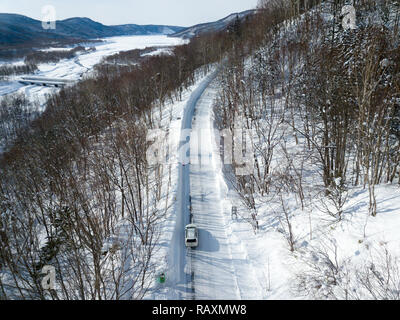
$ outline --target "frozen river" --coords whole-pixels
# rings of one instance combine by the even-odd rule
[[[65,59],[55,63],[38,64],[39,71],[34,74],[37,76],[52,78],[59,78],[77,80],[92,70],[93,67],[101,61],[104,57],[109,56],[122,51],[137,49],[143,49],[147,47],[163,47],[179,45],[187,41],[180,38],[174,38],[163,35],[155,35],[153,36],[126,36],[112,37],[104,39],[98,39],[103,41],[96,44],[90,44],[90,47],[94,47],[97,49],[88,53],[78,53],[73,59]],[[59,90],[56,88],[42,87],[31,85],[24,85],[17,82],[18,77],[12,77],[8,80],[4,81],[0,81],[0,96],[16,92],[23,92],[32,100],[39,100],[39,102],[44,103],[46,95]],[[47,50],[55,50],[55,48],[50,48]],[[72,48],[65,48],[66,51]],[[20,64],[20,61],[13,64]],[[157,50],[157,52],[162,52],[162,50]]]

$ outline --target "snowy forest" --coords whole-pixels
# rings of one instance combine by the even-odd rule
[[[181,105],[199,81],[212,72],[216,72],[212,122],[220,133],[215,138],[222,151],[219,161],[229,200],[238,208],[238,222],[231,221],[229,204],[224,210],[229,222],[229,229],[243,243],[260,284],[256,298],[349,299],[400,299],[400,251],[398,234],[400,206],[400,2],[395,0],[356,0],[352,3],[342,0],[260,0],[256,14],[233,21],[227,30],[203,34],[171,49],[170,54],[141,56],[141,50],[125,51],[104,59],[95,66],[93,75],[48,96],[43,113],[21,93],[5,96],[0,99],[0,299],[99,300],[151,299],[159,288],[155,281],[163,255],[159,244],[167,237],[166,222],[173,219],[178,168],[150,161],[148,150],[155,141],[147,138],[152,130],[161,130],[172,136],[176,107]],[[68,58],[75,50],[46,55],[32,54],[26,57],[26,67],[0,67],[0,75],[34,72],[43,60]],[[57,286],[49,290],[43,284],[43,267],[55,266]],[[355,8],[355,27],[346,28],[350,13],[343,8]],[[384,237],[374,237],[382,230],[386,231]]]

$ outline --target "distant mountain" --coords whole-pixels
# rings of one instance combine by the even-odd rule
[[[153,25],[141,25],[131,24],[111,26],[107,26],[87,18],[72,18],[60,21],[56,21],[56,30],[46,30],[42,28],[42,22],[22,15],[0,13],[0,46],[12,46],[32,43],[39,44],[45,44],[51,42],[57,41],[84,40],[114,36],[133,35],[173,34],[185,28],[175,26]]]
[[[256,13],[256,10],[249,10],[238,13],[234,13],[224,18],[214,22],[200,24],[189,27],[170,35],[172,37],[192,38],[198,35],[206,33],[211,32],[221,31],[225,29],[235,21],[238,16],[242,20],[248,16]]]

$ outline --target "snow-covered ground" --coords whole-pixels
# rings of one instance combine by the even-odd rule
[[[98,64],[104,57],[123,51],[138,49],[143,49],[147,47],[165,47],[183,44],[187,41],[180,38],[168,37],[164,35],[155,35],[153,36],[124,36],[105,38],[103,42],[88,45],[91,47],[96,47],[96,51],[86,52],[78,52],[76,57],[72,59],[65,59],[55,63],[49,63],[37,65],[39,69],[34,75],[51,78],[58,78],[76,80],[80,79],[91,71],[94,65]],[[18,83],[18,77],[11,77],[6,81],[0,81],[0,96],[11,93],[18,92],[24,92],[31,100],[39,99],[40,103],[44,103],[46,95],[60,90],[56,88],[40,87],[30,85],[26,86]],[[165,50],[158,49],[156,55]],[[47,50],[59,50],[59,48],[50,48]],[[21,64],[20,60],[12,64]]]
[[[318,191],[320,187],[315,163],[305,161],[304,187],[306,199],[304,210],[295,194],[288,194],[284,201],[288,211],[295,243],[292,253],[287,241],[287,226],[282,218],[281,202],[277,199],[256,199],[259,228],[256,232],[249,220],[250,213],[224,175],[220,155],[220,134],[216,129],[213,108],[219,84],[213,80],[214,74],[206,78],[200,78],[195,85],[186,92],[182,102],[168,106],[173,120],[169,127],[169,133],[179,150],[180,162],[174,162],[171,167],[172,188],[168,196],[169,207],[158,248],[159,272],[165,272],[167,280],[165,284],[155,286],[146,298],[151,299],[305,299],[333,297],[326,293],[333,289],[338,298],[370,298],[372,297],[360,283],[360,279],[373,267],[383,276],[386,266],[390,265],[391,281],[395,281],[400,274],[396,266],[400,255],[400,236],[397,230],[400,226],[400,189],[398,185],[381,185],[376,187],[378,213],[376,217],[369,216],[369,201],[368,190],[361,187],[349,187],[347,200],[343,210],[343,219],[339,221],[329,216],[323,209],[324,198]],[[192,221],[199,227],[199,246],[195,249],[186,249],[184,243],[184,227]],[[293,131],[282,125],[280,129],[285,135],[289,154],[301,155],[301,148],[296,144]],[[277,148],[271,165],[275,169],[284,168],[287,163],[282,149]],[[238,206],[238,219],[233,219],[231,215],[232,206]],[[331,286],[328,279],[335,275],[337,284]],[[304,141],[298,136],[300,147]],[[301,280],[308,283],[299,286]]]
[[[329,216],[323,209],[324,198],[319,194],[320,184],[315,162],[301,158],[303,140],[297,145],[294,138],[295,132],[282,125],[279,129],[285,138],[287,150],[296,159],[305,163],[304,187],[306,201],[303,209],[295,193],[290,193],[282,200],[288,212],[294,238],[294,249],[291,253],[287,240],[287,226],[282,219],[282,205],[278,199],[256,197],[258,231],[249,222],[249,210],[226,180],[220,156],[219,134],[215,128],[214,104],[219,88],[216,79],[216,69],[206,76],[197,74],[197,83],[183,93],[182,101],[164,106],[155,116],[160,118],[160,127],[168,131],[169,138],[176,149],[170,151],[168,156],[172,159],[164,168],[162,176],[162,197],[165,201],[160,209],[166,208],[165,218],[160,223],[160,237],[156,246],[157,273],[165,272],[166,284],[154,284],[146,298],[151,299],[303,299],[329,297],[329,290],[334,290],[338,297],[343,298],[343,291],[351,298],[371,297],[360,285],[357,272],[371,271],[384,276],[385,262],[394,282],[400,273],[396,266],[400,252],[400,189],[398,185],[376,185],[378,210],[376,218],[369,215],[369,197],[367,188],[349,186],[348,198],[343,208],[343,218],[339,221]],[[38,75],[55,78],[79,79],[104,57],[121,51],[149,47],[158,47],[182,44],[184,40],[162,36],[135,37],[111,37],[104,43],[96,45],[96,51],[79,55],[75,58],[57,63],[40,65]],[[22,85],[10,80],[0,83],[0,95],[22,90],[30,96],[42,97],[56,89]],[[186,249],[184,242],[184,227],[192,221],[199,227],[199,246],[195,249]],[[287,160],[281,145],[276,148],[271,166],[272,170],[284,172]],[[238,206],[238,219],[232,219],[231,211],[232,206]],[[167,53],[169,49],[157,49],[153,54]],[[302,287],[297,285],[298,279],[308,282]],[[335,284],[328,278],[336,275]],[[284,105],[282,99],[276,105]],[[331,287],[323,288],[327,282]],[[301,288],[310,290],[301,292]]]
[[[172,189],[169,198],[171,202],[166,219],[161,228],[161,237],[157,251],[159,272],[165,272],[167,281],[164,285],[154,286],[147,298],[152,299],[261,299],[266,297],[264,286],[258,279],[258,271],[252,264],[245,246],[231,231],[230,216],[225,213],[224,202],[226,189],[219,163],[219,147],[215,138],[219,135],[214,130],[213,108],[217,87],[215,80],[217,69],[204,78],[200,78],[194,86],[184,94],[183,101],[169,106],[174,120],[169,128],[170,144],[176,146],[178,155],[172,163],[171,168]],[[199,227],[199,246],[195,249],[186,248],[184,242],[184,227],[192,221]]]
[[[172,53],[172,51],[168,48],[160,48],[156,50],[148,53],[142,54],[142,57],[147,56],[162,55],[166,54],[167,55],[171,55]]]
[[[213,110],[214,101],[217,90],[217,83],[213,83],[203,94],[196,107],[191,137],[190,160],[190,187],[193,211],[193,222],[199,227],[199,247],[192,251],[192,269],[195,292],[193,298],[202,300],[206,299],[260,299],[264,297],[262,284],[258,281],[256,271],[248,257],[248,252],[239,239],[234,236],[230,227],[231,216],[226,214],[224,199],[225,195],[225,185],[220,168],[219,144],[215,138],[220,136],[214,131]]]
[[[186,225],[190,223],[190,205],[189,201],[190,189],[190,167],[189,163],[190,151],[189,139],[191,131],[193,115],[197,106],[199,100],[211,81],[216,77],[215,71],[207,76],[199,75],[196,84],[184,92],[181,102],[167,106],[166,110],[171,112],[169,118],[174,120],[163,119],[163,128],[168,128],[168,140],[169,144],[173,149],[169,150],[169,159],[168,164],[170,168],[171,188],[166,198],[170,203],[166,218],[162,223],[161,228],[161,236],[158,248],[158,262],[159,272],[165,272],[167,281],[165,285],[153,288],[147,298],[152,299],[188,299],[193,298],[192,277],[191,266],[192,268],[192,261],[189,249],[186,249],[184,241],[184,229]],[[168,112],[163,115],[167,116]]]

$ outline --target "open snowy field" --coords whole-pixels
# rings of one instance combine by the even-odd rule
[[[94,65],[98,64],[104,57],[117,53],[121,51],[126,51],[136,49],[143,49],[147,47],[165,47],[183,44],[187,41],[179,38],[171,38],[164,35],[157,35],[153,36],[123,36],[107,38],[97,44],[90,44],[89,47],[95,47],[95,51],[79,53],[72,59],[65,59],[55,63],[38,64],[39,71],[34,74],[37,76],[52,78],[58,78],[76,80],[80,79],[91,71]],[[41,87],[21,84],[17,81],[18,77],[11,77],[5,81],[0,81],[0,96],[15,92],[23,92],[32,100],[39,99],[40,103],[44,103],[46,94],[59,90],[56,88]],[[60,48],[49,48],[48,50],[60,50]],[[23,62],[17,61],[12,64],[17,65]],[[157,54],[164,52],[158,49]],[[63,50],[69,50],[72,48],[66,48]]]

